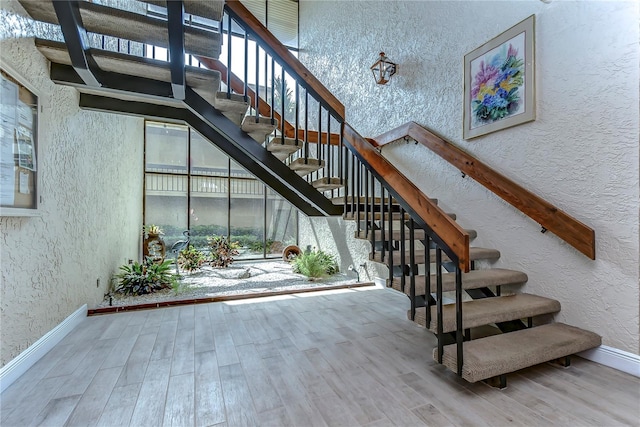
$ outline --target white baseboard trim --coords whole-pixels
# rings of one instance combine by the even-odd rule
[[[602,345],[596,348],[579,353],[577,355],[586,359],[621,371],[640,378],[640,355],[633,354],[622,350],[607,346]]]
[[[87,315],[87,305],[85,304],[69,316],[55,327],[0,369],[0,393],[6,389],[57,344],[83,320]]]

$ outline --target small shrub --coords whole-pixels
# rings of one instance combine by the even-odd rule
[[[186,271],[190,272],[194,271],[199,270],[204,263],[206,259],[205,255],[200,250],[196,249],[193,245],[189,245],[187,249],[180,251],[177,261],[180,268]]]
[[[224,268],[233,263],[234,259],[233,257],[239,254],[239,246],[238,242],[229,242],[226,236],[212,236],[207,238],[210,250],[210,255],[209,262],[212,267]]]
[[[333,255],[328,254],[320,250],[313,251],[307,251],[297,256],[293,260],[293,271],[296,273],[303,274],[312,280],[337,273],[339,269],[336,261]]]
[[[148,257],[142,264],[137,262],[130,265],[124,265],[120,267],[121,273],[115,276],[118,282],[116,292],[128,295],[140,295],[152,293],[163,289],[172,288],[177,281],[176,276],[170,272],[172,264],[172,260],[167,260],[161,263],[154,263]]]

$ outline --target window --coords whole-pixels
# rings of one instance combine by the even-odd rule
[[[0,201],[2,216],[28,216],[37,215],[38,199],[38,175],[37,171],[38,149],[38,98],[35,93],[22,84],[15,78],[16,74],[3,65],[0,71]]]
[[[288,245],[297,243],[297,210],[207,140],[187,126],[147,121],[145,128],[145,176],[144,223],[159,225],[164,231],[168,257],[177,256],[169,250],[175,242],[183,239],[183,231],[190,230],[191,244],[203,251],[207,248],[206,236],[223,235],[241,246],[239,259],[251,259],[281,256],[282,249]]]

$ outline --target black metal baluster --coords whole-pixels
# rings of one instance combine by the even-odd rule
[[[463,358],[463,344],[464,338],[463,331],[462,294],[462,275],[458,260],[456,260],[455,275],[456,273],[456,326],[457,324],[456,333],[457,365],[457,372],[458,376],[462,376]]]
[[[255,79],[256,83],[255,84],[254,97],[255,119],[255,123],[259,123],[260,111],[259,105],[260,97],[259,93],[260,89],[260,82],[259,75],[260,77],[259,68],[260,68],[259,53],[260,49],[256,40],[255,45]]]
[[[327,144],[326,169],[327,183],[329,183],[332,176],[333,169],[331,151],[332,151],[330,126],[331,122],[331,113],[327,109]]]
[[[405,291],[406,279],[406,271],[405,252],[406,248],[405,239],[405,226],[404,222],[405,210],[401,206],[400,213],[400,256],[401,278],[401,290],[404,294]]]
[[[322,162],[323,157],[322,136],[322,105],[319,99],[318,102],[318,116],[317,145],[316,143],[318,154],[318,162]],[[318,169],[317,174],[317,178],[320,178],[320,172]]]
[[[244,37],[244,92],[244,102],[249,102],[248,91],[248,34],[245,28]]]
[[[226,87],[227,99],[230,99],[231,95],[231,75],[232,53],[232,49],[231,45],[232,41],[232,21],[231,17],[227,15],[227,59],[226,82]]]
[[[374,226],[375,222],[375,215],[374,206],[372,203],[371,208],[371,212],[370,216],[371,218],[371,223],[370,236],[369,234],[372,250],[372,259],[375,259],[376,247],[376,237],[375,239],[376,231]],[[375,188],[375,178],[372,172],[371,175],[371,186],[372,200],[374,200]],[[383,259],[380,259],[379,262],[383,262]]]
[[[411,312],[410,316],[412,321],[415,320],[416,305],[415,284],[415,270],[416,266],[415,251],[415,226],[413,217],[411,217],[409,221],[409,242],[410,264],[410,296]]]
[[[431,312],[431,263],[430,250],[430,237],[425,228],[425,244],[425,288],[426,310],[426,321],[427,329],[430,328],[431,323],[432,319]]]
[[[371,197],[369,203],[370,203],[371,211],[371,227],[372,231],[374,229],[375,207],[375,185],[374,176],[372,172],[371,174]]]
[[[271,112],[270,116],[271,120],[271,124],[274,125],[275,123],[275,107],[276,109],[275,102],[275,60],[272,56],[271,59],[271,104],[270,102],[271,108]],[[284,143],[284,139],[282,139],[282,143]]]
[[[298,133],[299,123],[299,96],[300,98],[299,91],[300,86],[296,81],[295,92],[295,119],[294,123],[295,131],[295,145],[297,146],[299,143],[299,137]],[[286,120],[284,116],[280,119],[284,122]]]
[[[309,101],[309,97],[308,90],[305,90],[305,109],[304,132],[304,156],[307,160],[309,153],[309,147],[308,126],[309,111],[308,107]],[[299,143],[296,139],[296,145]],[[297,128],[296,131],[297,134]]]
[[[364,194],[365,192],[364,201],[364,207],[365,229],[365,240],[368,236],[369,228],[369,222],[370,218],[368,212],[369,203],[368,205],[369,189],[369,178],[368,180],[369,174],[368,169],[364,168]],[[357,201],[360,202],[360,200]]]
[[[357,179],[357,184],[355,189],[352,195],[352,201],[353,206],[351,211],[356,213],[357,229],[358,237],[361,229],[360,207],[358,202],[356,202],[356,196],[359,202],[360,195],[362,194],[361,189],[361,165],[358,159],[352,154],[354,162],[354,172],[357,164],[357,171],[356,175]]]
[[[284,120],[285,114],[285,70],[283,66],[281,69],[281,95],[280,93],[281,101],[281,111],[280,118],[281,124],[280,122],[281,134],[281,144],[285,144],[285,118]],[[297,139],[297,134],[296,137]]]
[[[383,221],[388,220],[389,237],[388,257],[389,261],[389,286],[392,287],[394,278],[393,271],[394,266],[393,257],[394,244],[393,235],[393,226],[392,203],[392,197],[389,193],[388,204],[388,212],[389,214],[388,219],[384,217],[384,211],[381,215],[381,220]]]
[[[379,211],[380,209],[380,223],[381,235],[380,239],[381,245],[381,261],[385,262],[385,247],[387,243],[385,233],[385,222],[384,215],[385,199],[384,201],[385,194],[385,190],[381,182],[380,185],[380,189],[381,197]]]
[[[438,363],[442,363],[444,342],[443,331],[443,304],[442,297],[443,299],[442,278],[442,251],[440,247],[436,245],[436,276],[437,284],[436,293],[437,315],[437,359]]]

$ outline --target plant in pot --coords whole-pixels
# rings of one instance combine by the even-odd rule
[[[160,263],[164,262],[166,249],[165,243],[161,236],[163,233],[162,229],[158,226],[153,224],[143,226],[143,235],[144,239],[143,244],[143,255],[145,259],[150,258],[155,263]]]
[[[238,255],[240,246],[238,242],[230,242],[226,236],[217,236],[213,236],[207,237],[210,253],[209,262],[212,267],[224,268],[230,265],[234,260],[234,256]]]
[[[177,283],[178,277],[170,272],[172,264],[172,260],[167,260],[160,263],[156,263],[148,256],[143,263],[135,262],[130,265],[122,265],[120,268],[121,272],[115,276],[117,283],[115,291],[127,295],[142,295],[152,293],[163,289],[167,289],[175,287]]]

